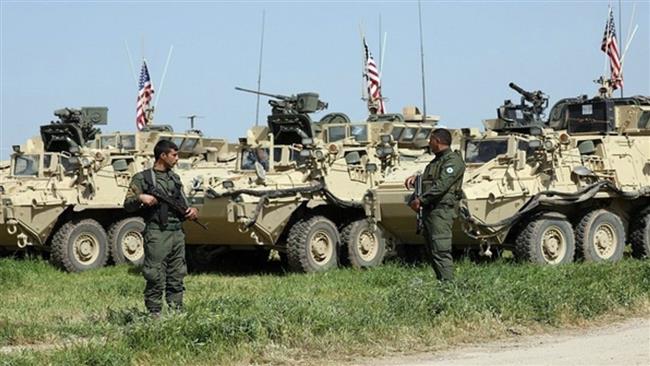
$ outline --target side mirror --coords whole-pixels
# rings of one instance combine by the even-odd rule
[[[266,172],[264,168],[261,163],[257,162],[255,162],[255,167],[256,175],[259,181],[264,182],[265,182],[266,174]]]

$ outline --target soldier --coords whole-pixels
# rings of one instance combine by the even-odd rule
[[[422,177],[422,193],[419,197],[415,197],[409,204],[412,209],[417,212],[422,208],[422,215],[424,222],[424,234],[431,263],[438,280],[444,281],[453,280],[452,239],[452,229],[453,221],[457,214],[457,207],[461,191],[462,177],[465,170],[465,165],[460,154],[450,149],[452,137],[450,132],[446,129],[438,128],[433,131],[430,137],[429,144],[431,151],[436,156],[426,167]],[[412,189],[415,183],[416,175],[406,178],[405,184],[408,189]]]
[[[156,187],[165,192],[173,199],[183,201],[189,206],[182,190],[182,184],[178,175],[171,170],[178,161],[178,147],[172,142],[168,140],[161,140],[154,147],[155,162],[153,168],[137,173],[133,178],[125,199],[124,206],[128,212],[140,212],[146,223],[144,233],[144,260],[143,273],[146,283],[144,294],[145,306],[153,317],[159,317],[162,307],[162,299],[163,289],[166,293],[166,300],[171,309],[181,310],[183,303],[183,279],[187,272],[185,257],[185,237],[182,227],[182,219],[196,220],[199,211],[195,208],[189,207],[183,217],[165,203],[157,200],[153,195],[149,194]]]

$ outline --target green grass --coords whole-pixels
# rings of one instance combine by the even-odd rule
[[[183,314],[166,314],[161,320],[153,321],[146,317],[142,303],[144,281],[138,271],[122,266],[78,274],[62,273],[45,262],[0,259],[0,346],[68,344],[61,349],[37,349],[0,355],[0,365],[61,364],[115,365],[134,364],[293,364],[298,363],[317,364],[381,355],[387,352],[440,349],[461,342],[506,336],[509,332],[528,333],[553,327],[576,326],[605,317],[648,314],[650,307],[650,262],[627,259],[617,264],[576,264],[555,268],[515,264],[503,261],[484,265],[462,262],[457,265],[456,280],[453,284],[439,284],[429,268],[392,264],[364,272],[347,269],[312,275],[290,274],[191,275],[187,277],[186,310]]]

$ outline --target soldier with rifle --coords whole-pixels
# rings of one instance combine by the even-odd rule
[[[452,238],[452,230],[453,220],[457,216],[458,202],[460,200],[462,179],[465,169],[465,165],[460,154],[450,149],[452,137],[450,132],[446,129],[438,128],[433,131],[430,137],[429,144],[431,152],[435,154],[435,158],[428,164],[421,176],[415,175],[408,177],[405,182],[406,189],[414,189],[420,179],[421,188],[420,192],[416,192],[408,203],[411,208],[418,213],[418,220],[422,221],[423,232],[431,264],[436,274],[437,279],[441,281],[453,280]],[[421,226],[418,222],[418,231]]]
[[[164,290],[169,309],[182,310],[184,286],[183,280],[187,272],[185,257],[185,235],[182,229],[182,221],[187,219],[197,222],[198,210],[189,206],[183,193],[182,184],[178,175],[171,170],[178,161],[178,147],[170,140],[161,140],[154,147],[155,162],[153,168],[145,170],[134,175],[125,199],[124,206],[127,211],[142,214],[146,224],[144,232],[144,260],[143,273],[146,283],[144,294],[145,305],[152,317],[158,318],[162,309],[162,298]]]

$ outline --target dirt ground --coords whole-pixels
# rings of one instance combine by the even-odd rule
[[[650,365],[650,318],[637,318],[605,326],[578,330],[560,331],[542,335],[526,336],[503,341],[489,342],[479,345],[468,345],[437,353],[422,354],[384,358],[356,364],[358,365],[389,366],[397,365],[412,366],[429,366],[448,365],[452,366],[469,365],[584,365]]]

